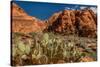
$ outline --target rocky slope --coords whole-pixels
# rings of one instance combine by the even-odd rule
[[[55,13],[46,21],[42,21],[34,17],[28,15],[24,10],[14,3],[12,5],[12,32],[20,32],[25,33],[36,32],[45,31],[43,30],[51,31],[59,33],[72,34],[76,34],[80,36],[91,37],[96,37],[97,35],[97,17],[95,13],[90,9],[89,8],[80,10],[64,10],[57,13]]]
[[[42,31],[45,27],[46,23],[45,25],[44,21],[42,21],[34,17],[28,15],[24,10],[14,3],[12,3],[12,32],[17,32],[26,33],[35,32]]]
[[[48,21],[49,25],[48,30],[50,31],[54,31],[59,33],[63,33],[62,32],[66,34],[78,34],[80,36],[92,37],[96,37],[97,27],[97,20],[96,16],[92,10],[90,9],[85,9],[81,10],[65,10],[61,12],[56,13],[52,16],[51,17]]]
[[[56,19],[53,19],[54,18],[54,16],[53,17],[51,17],[51,19],[49,20],[51,24],[52,23],[48,29],[48,30],[54,30],[56,32],[62,33],[62,32],[64,33],[65,32],[69,33],[70,34],[75,32],[75,27],[74,26],[75,26],[74,24],[75,24],[75,14],[74,11],[71,10],[65,10],[59,13],[58,13],[58,17]],[[53,19],[53,23],[51,19]],[[54,14],[55,15],[55,14]]]

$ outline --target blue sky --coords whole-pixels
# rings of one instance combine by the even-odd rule
[[[71,4],[66,4],[52,3],[45,3],[41,2],[43,3],[39,2],[35,2],[31,1],[33,2],[27,1],[12,1],[21,7],[23,9],[24,9],[25,12],[31,16],[37,17],[38,18],[42,20],[46,20],[47,19],[51,16],[53,15],[51,14],[55,14],[53,13],[58,12],[64,10],[64,9],[71,10],[81,9],[81,7],[89,7],[96,8],[96,6],[94,5],[85,5]]]

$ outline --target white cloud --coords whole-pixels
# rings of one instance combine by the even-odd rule
[[[63,8],[66,10],[70,10],[72,8],[67,7]]]
[[[97,8],[95,7],[90,7],[91,11],[92,9],[94,13],[97,13]]]
[[[80,9],[84,9],[88,7],[82,6],[81,5]]]
[[[73,8],[69,7],[65,7],[65,10],[76,10],[76,6]]]
[[[94,13],[97,13],[97,8],[95,7],[89,7]],[[88,7],[83,6],[81,6],[80,9],[84,9]]]

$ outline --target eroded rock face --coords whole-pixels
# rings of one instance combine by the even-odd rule
[[[54,22],[52,22],[52,24],[49,28],[49,30],[61,33],[63,33],[67,32],[68,34],[75,33],[75,25],[74,27],[75,21],[75,15],[74,11],[69,10],[65,10],[59,14],[58,15],[58,16]],[[52,21],[52,20],[51,19],[51,21]]]
[[[96,29],[96,23],[95,19],[91,13],[90,10],[87,9],[83,10],[82,9],[81,13],[77,12],[78,13],[76,18],[76,22],[77,26],[76,24],[78,32],[80,36],[92,37],[96,37],[96,35],[97,29],[96,31],[97,27]]]
[[[45,25],[44,21],[42,21],[34,17],[28,15],[24,10],[14,3],[12,5],[12,32],[18,32],[25,33],[36,32],[41,31],[45,28],[46,24]]]
[[[65,10],[57,14],[57,12],[55,16],[55,14],[50,18],[51,20],[49,20],[49,23],[51,23],[49,27],[48,28],[49,31],[53,31],[61,33],[72,34],[78,34],[79,36],[92,37],[96,37],[97,33],[96,35],[97,31],[97,27],[96,29],[97,25],[96,27],[97,23],[97,21],[96,16],[92,10],[88,9],[83,9],[85,10]],[[52,22],[52,19],[51,19],[53,16],[54,20]]]
[[[91,9],[75,10],[64,10],[57,13],[55,13],[46,21],[42,21],[34,17],[28,15],[24,10],[14,3],[12,5],[12,32],[18,32],[27,33],[34,32],[38,32],[46,30],[47,31],[51,31],[59,33],[72,34],[76,34],[80,36],[89,37],[96,37],[97,35],[97,16]]]

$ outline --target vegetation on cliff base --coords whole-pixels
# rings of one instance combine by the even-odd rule
[[[12,33],[12,60],[11,58],[12,62],[12,65],[29,65],[46,64],[51,64],[64,63],[81,62],[85,62],[96,61],[97,59],[97,50],[95,49],[97,49],[96,45],[97,47],[97,42],[96,38],[79,37],[78,36],[70,35],[68,36],[56,34],[49,32],[47,33],[32,33],[28,34],[16,33]]]

